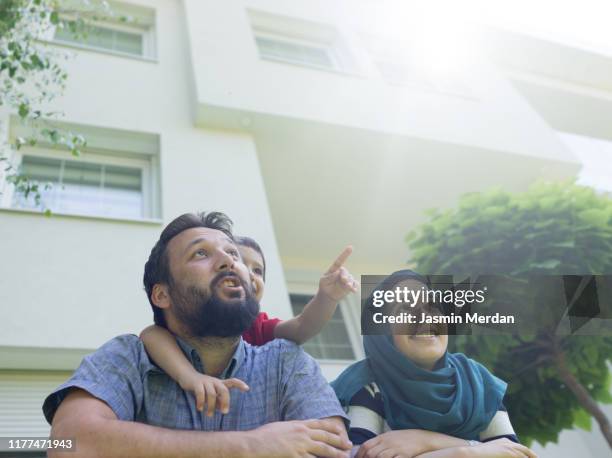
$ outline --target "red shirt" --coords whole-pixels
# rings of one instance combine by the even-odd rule
[[[270,341],[274,340],[274,330],[277,324],[283,320],[276,318],[270,319],[265,312],[260,312],[249,329],[242,334],[244,340],[254,346],[261,346]]]

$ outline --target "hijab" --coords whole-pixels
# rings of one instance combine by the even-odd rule
[[[469,440],[476,440],[500,408],[507,384],[490,373],[484,366],[460,353],[445,353],[432,370],[420,368],[396,348],[390,333],[385,335],[363,335],[366,359],[349,366],[332,384],[342,405],[346,407],[354,395],[367,384],[375,382],[381,391],[386,421],[393,430],[408,429],[422,429],[439,432]],[[402,270],[386,278],[375,290],[385,290],[404,280],[415,279],[427,284],[425,278],[409,270]],[[372,302],[372,294],[367,301]]]

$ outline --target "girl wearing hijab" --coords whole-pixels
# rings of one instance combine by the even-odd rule
[[[354,445],[353,456],[360,458],[401,458],[406,457],[435,458],[458,457],[536,457],[532,451],[519,443],[502,402],[507,384],[490,373],[484,366],[460,353],[447,352],[448,340],[445,325],[420,325],[390,324],[386,335],[363,335],[366,359],[351,365],[332,384],[351,421],[349,436]],[[420,289],[428,285],[425,278],[409,270],[401,270],[387,277],[374,291],[388,291],[397,288]],[[421,304],[422,310],[429,314],[441,313],[430,306]],[[373,291],[363,311],[372,311]]]

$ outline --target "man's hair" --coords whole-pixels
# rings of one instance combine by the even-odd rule
[[[221,212],[202,212],[197,214],[191,213],[184,214],[176,218],[165,227],[161,234],[159,239],[154,246],[145,265],[143,280],[145,290],[153,311],[155,324],[159,326],[166,327],[166,321],[162,309],[156,306],[153,302],[151,297],[154,285],[160,283],[169,284],[172,280],[167,253],[167,246],[171,239],[186,230],[200,227],[218,230],[226,234],[230,239],[234,240],[232,229],[233,222],[228,216]]]
[[[245,236],[236,236],[235,241],[238,245],[248,247],[253,249],[260,254],[263,262],[263,273],[262,277],[265,282],[266,264],[265,257],[263,252],[259,244],[253,239],[249,237]]]

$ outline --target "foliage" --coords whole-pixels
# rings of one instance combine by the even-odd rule
[[[466,195],[461,199],[456,209],[429,212],[430,219],[407,238],[417,270],[424,273],[446,273],[472,275],[487,274],[612,274],[612,200],[605,196],[597,195],[593,190],[570,183],[539,183],[523,194],[511,194],[500,190]],[[539,329],[538,334],[529,336],[456,336],[453,346],[482,362],[501,378],[509,382],[506,404],[516,430],[523,442],[556,442],[561,430],[574,426],[590,430],[592,413],[585,410],[586,403],[579,401],[560,373],[560,362],[565,365],[594,401],[602,403],[611,403],[609,363],[612,359],[612,338],[607,336],[571,336],[558,339],[552,329]]]
[[[89,21],[112,15],[107,2],[83,0],[70,2],[55,0],[2,0],[0,7],[0,107],[17,114],[21,122],[29,127],[30,137],[16,137],[11,143],[0,144],[0,161],[5,163],[4,170],[8,181],[14,184],[17,192],[22,192],[27,198],[31,193],[39,203],[41,187],[49,186],[32,181],[29,177],[19,174],[9,160],[13,152],[27,145],[34,146],[40,141],[69,151],[77,157],[87,142],[81,135],[67,131],[53,124],[52,120],[62,114],[44,109],[56,98],[63,93],[68,75],[61,64],[70,56],[66,52],[50,45],[45,41],[56,27],[69,29],[76,37],[87,35]]]

